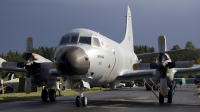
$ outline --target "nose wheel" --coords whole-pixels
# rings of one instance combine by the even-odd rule
[[[81,87],[77,85],[76,91],[80,93],[80,96],[77,96],[76,99],[76,106],[79,107],[82,105],[84,107],[88,106],[87,105],[87,99],[83,94],[83,93],[85,90],[85,88],[83,87]]]
[[[76,106],[79,107],[81,106],[81,103],[83,107],[86,107],[87,105],[87,99],[84,95],[82,98],[79,96],[77,96],[76,99]]]

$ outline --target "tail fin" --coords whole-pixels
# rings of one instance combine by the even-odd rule
[[[127,8],[126,23],[126,31],[124,39],[121,43],[122,46],[134,52],[133,40],[133,36],[132,23],[131,12],[129,6]]]

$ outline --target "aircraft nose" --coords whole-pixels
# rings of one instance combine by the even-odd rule
[[[61,57],[60,57],[62,61],[62,64],[57,66],[59,67],[57,68],[60,68],[63,74],[64,72],[64,75],[86,75],[90,66],[90,63],[89,58],[85,51],[81,48],[76,46],[71,46],[64,50],[63,56]],[[63,70],[63,66],[65,66],[64,68]]]

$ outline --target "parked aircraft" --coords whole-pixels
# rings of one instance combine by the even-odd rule
[[[18,62],[3,62],[1,70],[8,70],[13,71],[26,72],[26,78],[25,89],[26,93],[30,93],[31,89],[31,84],[37,86],[45,86],[43,90],[41,95],[42,101],[46,101],[50,98],[50,101],[55,101],[56,97],[55,90],[51,88],[53,88],[56,81],[57,77],[61,77],[69,83],[68,86],[71,88],[75,88],[81,94],[76,97],[76,107],[87,106],[87,98],[83,94],[87,87],[89,90],[91,84],[98,84],[109,83],[114,86],[114,82],[120,80],[131,80],[148,78],[157,76],[160,80],[161,85],[160,98],[161,99],[160,103],[163,103],[163,99],[166,94],[167,88],[169,85],[171,92],[171,83],[168,84],[167,78],[174,79],[173,75],[168,77],[167,70],[174,67],[178,67],[182,68],[182,72],[187,72],[187,70],[192,72],[196,70],[187,68],[192,66],[192,63],[188,61],[180,62],[175,63],[166,61],[168,57],[165,45],[166,45],[164,36],[159,36],[159,53],[155,53],[160,55],[158,57],[158,62],[150,66],[154,69],[150,69],[144,70],[149,67],[143,68],[142,64],[138,63],[138,58],[147,56],[147,57],[151,54],[140,54],[136,55],[134,52],[133,34],[132,25],[131,12],[129,7],[127,7],[126,24],[126,28],[124,40],[120,44],[94,31],[87,29],[83,28],[79,28],[69,31],[62,36],[60,41],[56,49],[54,56],[54,62],[44,58],[38,54],[32,53],[33,44],[33,40],[30,36],[27,40],[26,49],[26,63]],[[168,97],[169,103],[171,103],[172,97]],[[138,70],[133,70],[135,68],[140,69]],[[197,71],[200,71],[198,67]],[[178,72],[179,68],[178,70],[173,72]],[[183,68],[187,67],[186,69]]]

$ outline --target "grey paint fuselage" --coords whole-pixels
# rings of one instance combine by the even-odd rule
[[[133,64],[137,63],[138,59],[135,53],[125,49],[125,48],[118,43],[96,32],[87,29],[79,28],[80,29],[75,29],[68,32],[61,37],[63,37],[66,35],[78,35],[78,37],[83,36],[94,37],[98,38],[101,44],[101,47],[94,47],[96,46],[80,43],[75,43],[71,44],[59,45],[58,46],[54,55],[54,56],[56,60],[58,54],[62,48],[74,46],[82,48],[85,51],[89,58],[90,66],[86,75],[78,75],[74,74],[69,76],[68,74],[67,78],[70,80],[86,80],[87,82],[95,84],[96,83],[104,83],[111,82],[115,80],[117,76],[120,76],[123,72],[128,71],[133,71],[133,67],[132,69]],[[67,75],[61,73],[59,69],[58,70],[61,74],[61,75],[65,76]]]

